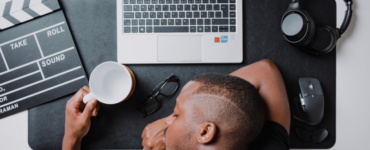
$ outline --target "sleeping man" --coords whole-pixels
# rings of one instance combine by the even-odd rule
[[[229,75],[212,73],[201,74],[196,76],[184,86],[176,100],[176,104],[173,114],[165,118],[156,121],[148,125],[144,130],[142,134],[144,150],[193,150],[197,149],[234,150],[285,150],[289,149],[290,112],[289,105],[284,83],[281,75],[278,69],[272,61],[268,60],[263,60],[239,69]],[[82,102],[82,96],[90,92],[86,86],[67,102],[66,113],[65,134],[63,142],[63,149],[80,149],[82,137],[86,135],[89,129],[91,116],[96,116],[99,109],[99,106],[96,100],[90,102],[85,106]]]

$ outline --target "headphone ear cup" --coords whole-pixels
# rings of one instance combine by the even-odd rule
[[[324,27],[316,27],[315,35],[312,42],[309,46],[311,48],[310,52],[316,54],[323,54],[327,53],[331,51],[335,48],[336,44],[337,41],[339,37],[337,36],[336,29],[331,28],[331,27],[326,26]]]
[[[313,19],[311,17],[306,11],[302,9],[297,9],[299,10],[290,10],[285,13],[282,19],[281,24],[281,28],[284,38],[291,44],[295,46],[302,47],[308,46],[311,42],[314,36],[315,32],[315,23]]]

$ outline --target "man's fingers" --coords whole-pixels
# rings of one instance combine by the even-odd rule
[[[96,117],[100,109],[100,106],[98,102],[94,110],[93,109],[93,113],[92,116]]]
[[[144,150],[152,150],[154,146],[152,142],[146,142],[143,144]]]
[[[151,124],[147,125],[144,129],[142,133],[141,138],[144,139],[147,131],[148,131],[148,126]]]
[[[146,148],[145,144],[143,150],[151,150],[151,148],[147,147]]]
[[[88,91],[83,90],[85,89],[80,89],[75,95],[72,99],[71,104],[73,109],[79,109],[84,108],[80,106],[83,105],[84,105],[83,100],[83,96],[89,93],[86,92]]]
[[[97,103],[97,100],[95,99],[93,99],[89,101],[86,106],[81,116],[85,119],[87,120],[88,118],[89,120],[92,115],[93,111],[96,107]]]
[[[143,140],[142,141],[142,145],[144,148],[144,150],[149,150],[150,149],[147,144],[147,142],[149,139],[148,135],[149,127],[148,127],[150,124],[146,126],[143,131],[141,137]]]
[[[148,140],[144,139],[142,141],[142,146],[145,147],[146,147],[146,141]]]
[[[84,86],[83,89],[89,93],[91,92],[89,87],[88,86]]]
[[[85,87],[84,89],[85,86],[79,90],[80,93],[79,93],[75,99],[75,102],[83,102],[83,97],[88,94],[90,93],[86,90],[85,91]]]
[[[82,102],[83,101],[83,97],[89,93],[83,88],[82,88],[77,92],[76,93],[70,100],[74,102]]]

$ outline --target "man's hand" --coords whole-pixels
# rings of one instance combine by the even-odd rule
[[[80,149],[81,143],[82,138],[88,133],[91,124],[90,117],[95,116],[93,117],[97,116],[100,107],[96,99],[92,99],[86,104],[83,103],[83,97],[89,93],[90,93],[90,90],[88,86],[85,86],[79,90],[67,103],[66,105],[65,124],[65,132],[63,142],[63,150],[72,150]]]
[[[168,127],[165,121],[165,118],[158,120],[146,126],[141,136],[143,140],[142,143],[144,150],[165,150],[166,148],[166,147],[163,141],[164,135],[164,130]]]

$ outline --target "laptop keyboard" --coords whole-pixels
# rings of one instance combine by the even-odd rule
[[[126,33],[200,33],[229,32],[236,32],[236,0],[123,0],[123,32]]]

